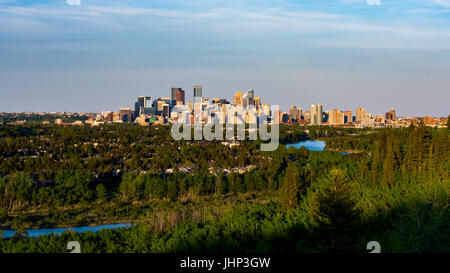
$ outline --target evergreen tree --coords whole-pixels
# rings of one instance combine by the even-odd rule
[[[291,162],[290,164],[289,162],[286,172],[281,190],[281,202],[284,209],[286,210],[297,207],[298,205],[298,195],[299,191],[298,184],[298,176],[297,171]]]
[[[169,198],[171,200],[176,200],[178,197],[179,193],[179,189],[177,181],[172,178],[167,181],[167,198]]]
[[[383,184],[386,185],[390,186],[392,188],[394,187],[395,173],[395,169],[396,167],[394,155],[391,138],[389,136],[388,138],[386,152],[385,159],[383,163]]]
[[[379,174],[379,168],[381,160],[381,146],[379,141],[375,141],[372,155],[371,170],[371,180],[372,184],[376,185],[378,180]]]
[[[368,167],[368,156],[366,153],[362,153],[362,158],[360,163],[359,174],[359,181],[363,183],[366,182],[369,170]]]
[[[97,184],[96,190],[97,198],[101,201],[106,201],[106,190],[103,184],[99,184],[98,186]]]
[[[324,245],[326,251],[337,252],[344,252],[353,251],[355,243],[358,237],[358,227],[359,213],[355,208],[355,202],[350,198],[351,189],[345,173],[339,169],[332,169],[329,174],[324,184],[319,190],[318,205],[319,203],[318,214],[318,228],[316,229],[317,235]]]

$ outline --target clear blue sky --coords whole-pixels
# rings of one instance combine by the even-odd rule
[[[322,103],[325,109],[355,110],[358,105],[375,114],[383,113],[394,107],[400,115],[422,115],[445,116],[449,115],[450,87],[450,0],[320,0],[299,1],[285,0],[274,1],[260,0],[130,0],[118,1],[96,0],[0,0],[0,111],[89,111],[116,110],[120,107],[132,107],[138,95],[149,95],[154,98],[169,96],[172,85],[186,89],[188,100],[192,97],[193,85],[204,85],[204,96],[232,98],[235,92],[253,88],[262,101],[279,105],[286,111],[291,104],[306,108],[313,103]]]

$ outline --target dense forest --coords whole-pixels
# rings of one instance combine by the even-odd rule
[[[274,152],[260,152],[259,143],[246,141],[230,148],[217,142],[189,141],[173,141],[168,126],[146,127],[130,124],[107,124],[95,127],[32,124],[18,126],[0,125],[0,225],[5,229],[13,228],[18,232],[14,238],[0,240],[0,252],[65,252],[66,243],[73,240],[81,242],[83,252],[248,252],[252,253],[291,252],[366,252],[366,242],[378,240],[384,252],[449,252],[450,232],[449,198],[450,130],[430,128],[423,125],[394,129],[347,129],[328,127],[306,127],[295,125],[280,125],[280,147]],[[114,222],[134,222],[131,228],[81,233],[69,233],[28,238],[25,229],[32,227],[72,226]],[[325,140],[328,148],[337,150],[317,152],[283,146],[309,138]],[[357,151],[349,155],[336,152],[345,150]]]

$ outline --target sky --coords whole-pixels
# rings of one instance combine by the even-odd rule
[[[97,112],[133,106],[138,95],[147,95],[154,99],[170,95],[171,86],[182,87],[188,100],[192,100],[194,85],[203,85],[203,96],[232,99],[234,93],[254,89],[264,102],[279,106],[286,112],[292,104],[307,110],[311,104],[322,103],[325,109],[355,110],[360,105],[371,113],[380,115],[395,107],[398,116],[448,116],[450,96],[450,0],[310,0],[304,1],[282,0],[127,0],[119,1],[91,0],[0,0],[0,112],[45,111]]]

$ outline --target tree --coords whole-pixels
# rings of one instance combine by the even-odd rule
[[[298,176],[297,171],[292,163],[289,163],[287,169],[286,167],[286,172],[281,190],[281,202],[284,209],[286,210],[294,208],[298,206],[298,195],[299,191],[298,184]]]
[[[219,172],[217,175],[216,179],[215,192],[217,195],[221,195],[226,193],[227,191],[227,181],[224,177],[223,173]]]
[[[103,184],[99,184],[96,188],[96,190],[97,198],[101,201],[106,201],[106,190]]]
[[[375,141],[374,144],[372,157],[371,168],[371,180],[374,185],[377,184],[379,173],[379,169],[381,158],[381,145],[379,141]]]
[[[178,198],[179,194],[179,190],[178,183],[175,179],[171,178],[168,180],[167,181],[167,198],[171,200],[175,200]]]
[[[368,162],[368,156],[364,151],[361,156],[362,158],[360,162],[359,171],[359,181],[363,183],[364,183],[367,181],[368,171],[369,173]]]
[[[388,137],[386,152],[385,160],[383,162],[383,181],[385,185],[389,185],[392,189],[394,187],[395,171],[396,165],[392,144],[391,137]]]
[[[332,169],[324,183],[319,189],[318,204],[318,227],[316,230],[319,238],[324,244],[325,250],[333,252],[345,252],[353,250],[353,246],[355,243],[357,236],[359,213],[355,208],[355,203],[351,198],[351,189],[345,173],[339,169]]]

